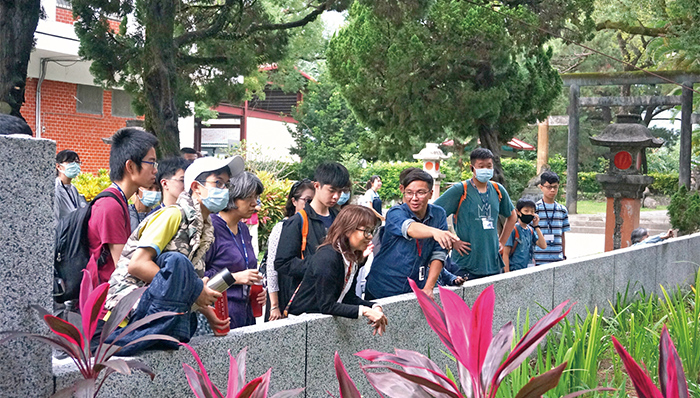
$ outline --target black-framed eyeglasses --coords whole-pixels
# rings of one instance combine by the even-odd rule
[[[360,228],[356,228],[356,230],[361,231],[362,231],[364,236],[366,239],[370,239],[375,235],[377,230],[376,228],[372,229],[365,228],[365,229]]]
[[[153,166],[153,168],[157,169],[158,167],[158,162],[156,161],[150,161],[142,160],[142,163],[149,164]]]

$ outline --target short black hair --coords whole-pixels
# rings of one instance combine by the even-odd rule
[[[542,186],[545,182],[546,183],[552,184],[561,182],[557,174],[551,171],[545,171],[541,174],[540,179],[540,183]]]
[[[111,144],[109,165],[110,167],[110,179],[113,181],[121,181],[124,177],[126,161],[131,160],[140,172],[142,159],[147,155],[151,148],[155,148],[158,144],[157,138],[153,135],[139,128],[129,127],[118,130],[111,138]]]
[[[632,231],[630,238],[631,240],[631,244],[635,244],[638,243],[642,241],[644,237],[648,235],[648,231],[646,228],[640,227]]]
[[[183,154],[193,154],[198,155],[198,152],[194,149],[190,147],[184,147],[180,149],[180,153]]]
[[[68,149],[66,149],[57,153],[56,158],[56,163],[61,164],[61,163],[70,162],[68,163],[73,162],[80,161],[79,156],[76,152]]]
[[[517,201],[516,205],[516,209],[519,211],[526,207],[529,208],[536,209],[536,206],[535,202],[529,199],[522,198]]]
[[[406,173],[402,172],[401,175],[400,184],[405,188],[413,182],[416,181],[423,181],[428,183],[429,189],[433,188],[434,181],[432,176],[423,170],[415,168],[410,168],[413,169]]]
[[[27,135],[32,136],[33,132],[27,123],[21,118],[15,116],[4,114],[0,114],[0,135],[24,134]]]
[[[401,183],[408,174],[414,171],[421,171],[422,169],[414,167],[410,167],[401,171],[401,172],[399,175],[399,181],[400,185]]]
[[[158,162],[158,170],[156,176],[156,181],[158,182],[163,179],[168,179],[172,177],[176,174],[178,170],[186,170],[190,163],[183,158],[178,156],[174,156],[162,160]]]
[[[350,178],[348,170],[341,164],[336,162],[321,163],[316,169],[314,176],[316,182],[317,182],[321,185],[330,185],[337,188],[345,188],[350,186]]]
[[[495,158],[494,154],[489,149],[485,148],[475,148],[470,154],[470,162],[473,163],[475,159],[476,160],[483,160],[490,159],[494,160]]]

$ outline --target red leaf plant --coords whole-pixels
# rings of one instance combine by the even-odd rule
[[[624,366],[634,386],[639,398],[689,398],[689,393],[685,374],[679,357],[675,347],[669,335],[666,325],[664,325],[660,339],[659,378],[661,390],[659,390],[645,371],[630,355],[622,346],[616,338],[612,337],[613,342],[615,349],[622,360]]]
[[[225,397],[220,391],[211,381],[205,368],[200,358],[194,349],[189,345],[185,343],[179,343],[190,351],[198,364],[200,371],[196,371],[193,367],[183,362],[183,368],[190,387],[197,398],[267,398],[271,373],[271,368],[263,375],[252,380],[245,385],[246,373],[246,366],[245,362],[247,350],[247,347],[242,349],[235,358],[231,354],[230,349],[228,352],[230,360],[227,388]],[[292,398],[298,396],[303,392],[303,388],[288,390],[279,392],[271,398]]]
[[[68,397],[73,396],[96,397],[105,380],[114,372],[129,375],[136,370],[146,373],[153,379],[155,375],[149,366],[137,359],[129,359],[111,358],[123,348],[141,341],[158,339],[179,342],[174,337],[163,335],[147,335],[122,346],[115,345],[120,339],[133,330],[147,323],[163,317],[178,314],[173,312],[161,312],[150,315],[125,327],[110,344],[104,341],[119,327],[144,292],[145,287],[135,290],[120,300],[116,307],[112,310],[108,320],[104,324],[97,346],[91,350],[91,341],[96,331],[98,322],[105,314],[104,305],[109,288],[109,283],[103,283],[93,289],[92,273],[86,268],[82,279],[79,300],[80,314],[68,312],[68,321],[58,318],[39,306],[33,306],[41,315],[54,336],[47,336],[23,332],[2,332],[9,334],[0,340],[0,344],[17,337],[25,337],[45,343],[66,353],[74,362],[83,378],[77,380],[71,385],[55,393],[52,397]]]
[[[491,398],[495,397],[499,387],[506,376],[522,364],[544,338],[550,329],[568,314],[571,308],[564,310],[569,301],[563,302],[538,321],[511,350],[514,328],[510,321],[495,336],[491,336],[495,296],[493,286],[487,287],[479,296],[471,309],[457,294],[448,289],[440,288],[440,296],[444,309],[419,289],[413,281],[409,280],[428,323],[457,361],[460,387],[454,382],[430,359],[416,352],[396,349],[394,354],[365,349],[355,355],[373,362],[388,362],[403,369],[398,369],[390,365],[367,365],[361,367],[369,381],[381,395],[390,397]],[[557,385],[566,365],[565,363],[530,380],[517,394],[515,398],[539,398]],[[567,398],[581,395],[592,390],[571,393]],[[595,391],[610,391],[613,389],[602,388]],[[356,396],[341,394],[341,398]],[[379,369],[387,372],[368,371]]]

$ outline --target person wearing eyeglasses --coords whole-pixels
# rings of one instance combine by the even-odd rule
[[[162,201],[160,205],[155,207],[150,211],[153,213],[165,207],[173,205],[177,202],[179,196],[184,190],[184,177],[185,171],[190,164],[187,160],[182,157],[171,157],[165,159],[158,163],[158,171],[156,177],[156,181],[160,186],[162,197]]]
[[[77,209],[85,206],[86,202],[84,197],[78,193],[76,187],[72,185],[71,181],[81,173],[81,163],[78,154],[74,151],[66,149],[59,152],[56,156],[56,171],[57,175],[55,183],[54,216],[56,221],[66,216]]]
[[[459,238],[448,230],[445,212],[442,208],[428,203],[432,195],[433,179],[427,172],[419,169],[401,173],[399,188],[403,195],[404,203],[393,207],[386,213],[386,221],[379,251],[375,256],[367,278],[365,289],[365,298],[370,300],[412,292],[408,280],[412,279],[428,296],[433,297],[433,290],[440,274],[448,251]]]
[[[368,253],[368,246],[380,222],[371,209],[356,205],[349,205],[342,209],[329,229],[326,237],[313,256],[310,257],[307,269],[298,289],[291,299],[289,305],[289,313],[295,315],[306,313],[319,313],[350,318],[366,317],[374,332],[382,335],[387,325],[387,319],[379,305],[370,301],[362,299],[355,294],[355,276],[361,263]]]
[[[535,248],[534,256],[535,264],[540,265],[558,261],[566,260],[566,245],[565,234],[571,230],[568,215],[568,211],[566,207],[555,200],[560,186],[560,180],[557,174],[551,171],[544,171],[540,177],[540,182],[539,187],[543,194],[543,198],[536,202],[536,212],[540,219],[539,223],[546,243],[546,248],[542,249],[538,247]]]
[[[146,335],[159,334],[171,336],[182,342],[188,342],[197,330],[198,322],[196,312],[203,313],[213,330],[229,325],[230,319],[219,319],[211,306],[223,295],[207,286],[205,256],[215,240],[215,230],[210,216],[225,209],[229,205],[230,178],[243,172],[244,163],[240,155],[226,160],[210,157],[197,159],[187,169],[184,176],[187,191],[180,195],[177,203],[148,216],[130,236],[110,281],[105,308],[111,312],[119,302],[131,292],[141,287],[147,287],[128,317],[129,325],[160,311],[171,311],[179,314],[148,323],[121,338],[116,344],[124,346]],[[149,348],[176,349],[178,344],[171,341],[150,340],[138,342],[123,349],[120,354],[129,356]],[[109,342],[122,332],[118,328],[110,337]]]

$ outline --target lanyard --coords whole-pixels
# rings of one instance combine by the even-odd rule
[[[417,253],[418,251],[418,257],[421,257],[422,250],[422,246],[419,242],[419,239],[416,239]]]
[[[547,203],[543,202],[543,207],[547,221],[548,225],[548,230],[551,234],[552,230],[552,226],[556,209],[556,204],[554,204],[552,217],[551,218],[549,217],[547,209],[546,204]]]
[[[125,194],[121,188],[115,183],[111,184],[120,192],[123,198],[125,203],[128,203],[128,199],[127,199]]]
[[[471,180],[470,178],[470,183],[475,190],[476,190],[479,197],[484,205],[488,204],[489,202],[490,190],[489,192],[488,182],[487,185],[485,195],[478,191],[478,189],[474,183],[472,178]]]
[[[236,236],[232,231],[227,224],[227,227],[236,246],[240,253],[244,256],[245,262],[245,267],[247,270],[248,266],[248,255],[246,246],[239,227],[240,242],[240,244],[236,238]]]
[[[78,205],[68,189],[61,181],[61,186],[62,186],[71,202],[77,210],[78,206]]]

